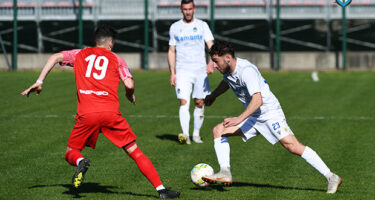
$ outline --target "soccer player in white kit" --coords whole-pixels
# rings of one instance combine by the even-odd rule
[[[229,42],[215,42],[209,53],[218,70],[223,74],[223,79],[217,88],[209,95],[204,99],[205,105],[210,106],[215,100],[220,95],[231,88],[243,105],[245,109],[239,116],[231,118],[224,119],[224,121],[213,128],[214,146],[220,168],[220,172],[209,176],[203,177],[203,180],[212,183],[220,183],[229,186],[232,182],[232,176],[230,170],[230,147],[228,141],[228,136],[241,136],[245,142],[251,138],[260,134],[264,136],[272,145],[279,141],[289,152],[300,156],[320,173],[325,176],[328,182],[328,188],[327,193],[335,193],[343,180],[337,175],[331,172],[330,170],[316,152],[309,147],[304,145],[299,142],[287,124],[283,111],[277,99],[271,91],[269,86],[260,73],[255,65],[246,60],[234,56],[234,47]]]
[[[180,101],[179,116],[182,132],[178,136],[180,143],[190,144],[189,130],[190,114],[189,109],[191,92],[195,102],[194,119],[193,141],[197,143],[203,143],[200,136],[199,132],[204,120],[204,97],[210,93],[209,83],[207,73],[212,73],[214,69],[213,67],[214,63],[211,61],[207,66],[205,56],[205,42],[209,49],[213,44],[213,36],[206,22],[193,17],[196,9],[193,0],[182,0],[180,8],[184,18],[176,22],[171,25],[169,33],[170,35],[168,57],[168,61],[170,72],[170,85],[175,86],[177,97]]]

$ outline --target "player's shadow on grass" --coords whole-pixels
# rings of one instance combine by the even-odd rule
[[[232,186],[230,187],[247,187],[266,188],[280,189],[287,190],[297,190],[316,191],[321,191],[325,192],[326,191],[322,189],[306,188],[296,187],[282,186],[267,184],[248,183],[242,182],[233,182]],[[224,188],[229,188],[222,185],[210,185],[207,187],[196,187],[191,189],[194,190],[205,190],[209,191],[213,190],[222,191],[227,191],[228,190]]]
[[[178,136],[175,134],[164,134],[162,135],[157,135],[156,137],[161,140],[169,140],[173,141],[177,143],[179,143],[178,140]]]
[[[82,196],[82,194],[86,193],[95,193],[116,194],[123,194],[141,197],[156,197],[157,196],[144,194],[139,194],[131,192],[118,192],[110,190],[112,189],[120,189],[119,187],[111,186],[101,185],[98,183],[87,182],[89,183],[84,183],[78,188],[80,189],[76,189],[70,184],[62,184],[42,185],[35,185],[28,188],[29,189],[39,188],[48,187],[64,187],[68,190],[61,193],[63,194],[72,195],[73,198],[80,198],[85,197],[87,196]]]

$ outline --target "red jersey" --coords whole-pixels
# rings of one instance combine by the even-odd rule
[[[79,50],[79,49],[67,51],[62,51],[63,57],[62,65],[66,65],[73,66],[76,80],[77,98],[77,114],[82,115],[87,113],[108,111],[115,112],[119,112],[118,87],[120,80],[124,80],[128,78],[132,78],[132,76],[125,61],[116,54],[104,48],[98,47],[92,47]]]

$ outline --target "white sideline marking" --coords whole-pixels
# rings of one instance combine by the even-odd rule
[[[127,114],[123,115],[124,117],[129,118],[179,118],[179,116],[177,115],[125,115]],[[205,118],[221,118],[219,119],[223,118],[223,119],[228,117],[230,116],[213,116],[207,115],[209,116],[205,116]]]
[[[58,115],[46,115],[46,118],[58,118],[60,116]]]
[[[288,119],[286,120],[346,120],[365,121],[369,121],[374,120],[374,117],[364,116],[291,116],[286,118]],[[62,115],[52,114],[44,115],[30,114],[12,115],[0,114],[0,118],[8,118],[12,117],[19,118],[73,118],[76,116],[74,115]],[[178,120],[179,116],[177,115],[128,115],[124,114],[123,116],[126,118],[158,118],[156,119],[165,118],[177,118]],[[228,117],[232,117],[234,116],[216,115],[206,115],[205,118],[208,119],[224,119]]]
[[[298,116],[290,116],[292,117],[287,117],[287,119],[307,120],[374,120],[374,118],[373,117],[363,116],[329,116],[316,116],[312,117]]]

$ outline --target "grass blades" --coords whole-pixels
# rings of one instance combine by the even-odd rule
[[[231,91],[224,94],[210,107],[206,107],[205,112],[206,117],[201,132],[205,144],[180,145],[177,140],[177,135],[180,131],[178,112],[179,103],[176,99],[174,88],[169,85],[169,72],[132,73],[135,77],[137,106],[133,106],[125,99],[123,85],[119,86],[120,110],[127,120],[138,137],[137,142],[141,149],[152,161],[166,187],[181,190],[181,199],[339,199],[373,199],[375,195],[375,125],[375,72],[319,73],[320,82],[313,82],[310,73],[263,73],[271,89],[278,98],[285,112],[289,126],[300,141],[315,150],[332,170],[343,178],[343,184],[338,193],[333,195],[325,194],[327,184],[325,179],[302,159],[289,153],[279,144],[272,146],[261,136],[256,137],[245,143],[239,138],[230,138],[231,152],[231,166],[234,183],[232,187],[211,186],[203,188],[195,187],[190,180],[190,170],[198,163],[209,163],[215,170],[219,170],[214,150],[211,132],[213,127],[223,120],[225,116],[238,116],[244,109]],[[1,132],[0,145],[0,199],[154,199],[159,197],[153,187],[139,171],[134,161],[100,134],[95,151],[87,148],[81,152],[91,160],[91,166],[80,189],[76,191],[72,189],[71,178],[76,169],[64,161],[67,139],[75,122],[73,117],[76,112],[76,92],[73,72],[51,72],[47,78],[40,96],[23,97],[19,94],[36,80],[39,72],[0,72],[0,128]],[[212,91],[221,80],[221,75],[216,73],[209,76]],[[191,132],[193,119],[191,119]]]

